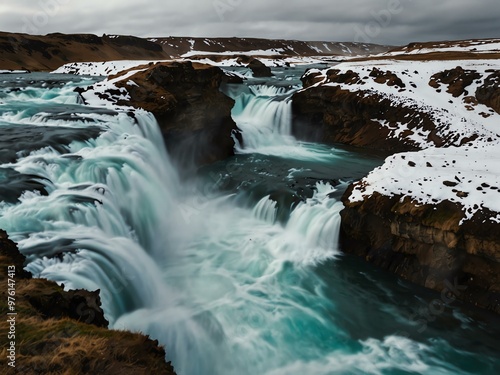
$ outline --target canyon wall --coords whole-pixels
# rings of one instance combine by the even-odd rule
[[[450,57],[441,61],[420,61],[417,55],[408,63],[406,55],[404,61],[378,59],[344,63],[327,70],[311,70],[303,77],[304,89],[295,94],[293,100],[294,132],[297,137],[328,143],[340,143],[398,154],[390,157],[367,177],[349,187],[342,198],[345,208],[342,212],[341,239],[343,251],[355,254],[407,280],[442,293],[445,297],[451,291],[454,298],[500,314],[500,215],[496,202],[500,202],[498,162],[500,158],[496,151],[500,145],[500,136],[497,130],[499,115],[498,99],[500,95],[499,71],[495,69],[495,60],[455,61]]]

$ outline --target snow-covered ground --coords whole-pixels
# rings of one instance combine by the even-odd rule
[[[459,145],[464,139],[476,134],[482,135],[486,137],[497,136],[500,117],[493,109],[481,104],[472,106],[463,100],[468,96],[473,94],[488,75],[487,70],[500,69],[500,60],[430,61],[414,61],[372,60],[374,61],[344,62],[333,67],[344,73],[352,71],[358,74],[361,80],[356,84],[328,83],[326,75],[327,69],[323,71],[315,70],[309,73],[320,72],[323,76],[323,80],[315,85],[339,86],[343,89],[353,92],[365,91],[365,97],[374,94],[390,99],[394,104],[410,108],[418,108],[428,113],[436,124],[440,124],[438,128],[438,135],[447,141],[447,145]],[[466,70],[475,70],[483,77],[467,87],[467,93],[455,98],[447,92],[447,87],[443,86],[437,89],[429,85],[430,77],[437,73],[456,68],[459,66]],[[374,67],[384,72],[390,71],[400,78],[405,85],[404,89],[397,85],[389,86],[384,83],[375,83],[375,77],[369,76]],[[403,119],[397,124],[388,124],[382,116],[372,119],[389,128],[393,137],[399,137],[406,125],[411,119]],[[418,127],[409,138],[423,148],[431,145],[427,139],[428,132]]]
[[[484,208],[500,213],[500,114],[484,104],[471,105],[465,101],[466,96],[474,96],[477,88],[483,84],[485,78],[495,70],[500,70],[500,60],[484,60],[443,61],[413,61],[377,60],[358,62],[344,62],[334,67],[342,73],[351,71],[359,74],[360,80],[353,84],[327,82],[326,71],[315,70],[310,73],[321,73],[324,79],[315,85],[337,86],[353,92],[364,92],[360,95],[368,96],[375,94],[382,98],[388,98],[396,105],[415,109],[429,114],[437,128],[437,134],[445,140],[444,147],[436,147],[427,137],[429,132],[417,126],[404,135],[424,150],[397,154],[387,158],[384,164],[370,173],[354,190],[349,199],[354,202],[359,201],[375,192],[390,196],[409,196],[421,204],[436,203],[447,200],[461,204],[466,212],[466,219],[470,219],[475,212]],[[442,85],[437,88],[429,85],[431,75],[458,67],[478,72],[481,77],[472,83],[461,96],[455,97],[447,92],[448,86]],[[375,77],[368,76],[374,67],[384,72],[389,71],[397,75],[404,84],[404,88],[375,82]],[[412,120],[403,118],[397,123],[389,123],[381,113],[378,118],[372,118],[382,126],[391,128],[391,137],[402,138],[408,123]],[[489,218],[500,223],[500,214]],[[466,141],[473,135],[477,137],[474,141]]]
[[[480,54],[483,53],[500,53],[500,39],[491,39],[489,40],[476,40],[462,41],[454,43],[437,43],[430,47],[418,48],[404,47],[397,51],[385,53],[381,55],[395,55],[403,53],[406,54],[420,54],[440,52],[471,52]]]
[[[96,62],[78,62],[65,64],[51,73],[72,74],[94,76],[107,76],[114,75],[122,71],[130,69],[135,67],[152,63],[160,62],[162,61],[140,60],[114,60],[116,61]]]
[[[182,55],[181,57],[186,58],[191,57],[197,55],[216,55],[227,56],[240,54],[250,56],[274,56],[283,54],[284,49],[280,48],[272,48],[274,49],[262,50],[240,51],[227,51],[221,52],[199,51],[193,50]]]
[[[247,66],[244,63],[238,62],[238,58],[229,57],[220,61],[215,61],[208,58],[196,59],[182,58],[184,59],[151,61],[152,60],[120,60],[101,62],[78,62],[65,64],[51,73],[57,73],[96,76],[107,76],[114,75],[122,71],[130,69],[139,66],[151,63],[173,61],[188,61],[222,67],[236,67]],[[325,62],[328,58],[324,57],[297,57],[277,58],[277,59],[266,57],[259,58],[265,65],[271,67],[292,66],[297,65],[320,64]],[[340,56],[337,60],[337,56],[334,58],[338,61],[347,58]]]

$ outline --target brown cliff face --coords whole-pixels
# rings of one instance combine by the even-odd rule
[[[342,212],[341,238],[343,250],[365,258],[369,262],[396,274],[405,279],[445,294],[453,286],[459,285],[454,294],[458,299],[495,312],[500,314],[500,224],[485,220],[486,213],[479,214],[461,226],[460,222],[464,216],[462,208],[452,202],[444,201],[435,205],[418,205],[408,197],[402,199],[398,196],[389,197],[376,193],[360,202],[350,202],[348,198],[354,186],[351,186],[342,197],[345,208]]]
[[[119,82],[118,86],[125,87],[132,98],[122,104],[131,105],[142,108],[153,113],[158,121],[166,142],[167,148],[175,161],[184,166],[197,166],[211,163],[225,158],[233,154],[234,142],[231,135],[238,130],[231,116],[231,110],[235,102],[219,91],[219,87],[224,80],[228,79],[222,71],[216,67],[188,62],[172,62],[155,64],[125,80]],[[137,85],[126,85],[129,80],[133,81]]]
[[[404,119],[409,119],[407,125],[408,129],[406,132],[410,132],[417,127],[429,131],[429,140],[440,146],[444,141],[436,134],[436,128],[428,114],[417,109],[400,106],[374,93],[369,93],[362,91],[349,91],[336,86],[327,86],[321,85],[310,89],[297,92],[293,97],[293,133],[298,137],[326,143],[341,143],[349,145],[392,152],[409,151],[420,149],[417,145],[405,138],[405,133],[399,138],[390,137],[390,130],[372,119],[382,117],[390,123],[397,123]],[[350,71],[343,73],[335,69],[330,69],[327,74],[328,82],[354,84],[360,83],[361,79],[356,72]],[[404,85],[399,78],[390,72],[383,72],[375,68],[370,75],[377,82],[404,89]],[[306,75],[303,80],[305,89],[318,81],[319,77],[312,75]]]
[[[5,373],[34,374],[151,374],[174,375],[173,366],[165,361],[165,350],[158,343],[140,334],[110,330],[106,328],[108,324],[100,306],[99,292],[90,292],[82,290],[64,291],[62,287],[51,281],[33,278],[29,272],[22,270],[26,259],[18,250],[15,244],[8,239],[5,232],[0,231],[0,281],[5,287],[0,292],[0,313],[5,317],[9,309],[7,284],[15,286],[15,336],[8,340],[15,342],[16,357],[15,368],[8,367],[7,346],[1,347],[0,366]],[[10,326],[6,319],[2,319],[0,326],[2,332],[9,332]],[[15,276],[7,273],[8,267],[15,267]],[[13,280],[8,283],[7,278]]]

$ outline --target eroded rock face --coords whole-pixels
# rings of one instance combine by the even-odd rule
[[[354,186],[351,186],[343,196],[343,202],[346,208],[341,212],[342,219],[341,236],[343,250],[365,258],[369,262],[392,272],[405,279],[442,293],[448,293],[451,285],[455,286],[454,298],[500,314],[500,224],[486,220],[479,214],[464,224],[460,223],[464,216],[462,208],[457,204],[447,201],[432,205],[418,205],[408,197],[386,196],[377,193],[358,202],[350,202],[348,198]]]
[[[403,136],[399,138],[390,137],[390,129],[382,126],[375,119],[383,116],[389,123],[397,123],[404,119],[408,120],[406,133],[410,133],[418,126],[429,133],[428,138],[437,144],[442,144],[443,140],[436,134],[436,129],[428,114],[417,109],[400,106],[374,93],[359,91],[354,92],[342,89],[338,86],[327,86],[321,85],[309,90],[300,91],[293,96],[293,134],[299,138],[329,143],[338,143],[392,152],[410,151],[419,149],[418,145],[413,143]],[[360,78],[358,74],[354,72],[341,73],[337,70],[330,70],[327,75],[329,82],[354,84],[359,82]],[[392,84],[401,84],[394,77],[380,74],[374,79],[380,79]],[[316,79],[306,76],[305,84],[313,84]]]
[[[222,70],[216,67],[188,62],[155,64],[125,80],[117,84],[127,89],[131,99],[123,104],[131,105],[142,108],[153,113],[158,121],[168,149],[175,161],[183,166],[202,165],[223,159],[233,154],[234,142],[231,135],[237,131],[237,127],[231,117],[231,110],[235,102],[219,91],[219,87],[223,81],[227,79]],[[127,85],[132,80],[135,84]]]

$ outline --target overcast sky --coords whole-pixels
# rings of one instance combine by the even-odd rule
[[[359,41],[397,45],[418,41],[496,37],[500,38],[500,0],[494,0],[327,0],[129,0],[9,0],[10,5],[0,4],[0,31],[25,32],[32,34],[46,34],[51,32],[109,34],[120,34],[142,36],[222,36],[227,37],[231,36],[336,41]]]

